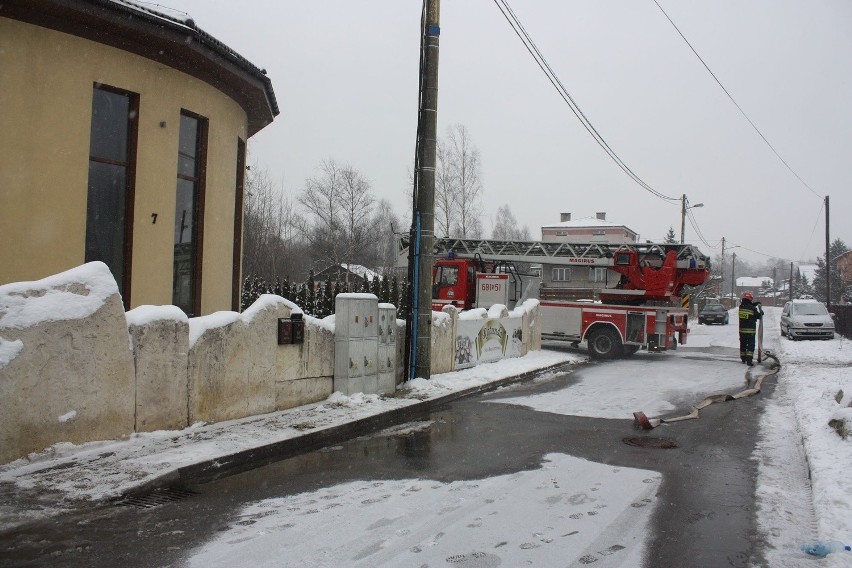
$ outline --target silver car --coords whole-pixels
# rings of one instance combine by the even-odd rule
[[[807,299],[798,299],[787,302],[783,309],[780,320],[781,334],[792,340],[808,338],[834,339],[835,325],[832,316],[827,310],[824,304],[815,300]]]

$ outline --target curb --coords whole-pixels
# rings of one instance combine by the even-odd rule
[[[295,437],[184,466],[156,477],[125,493],[121,498],[137,495],[177,485],[201,484],[246,471],[311,451],[419,418],[452,401],[494,390],[507,385],[528,380],[545,374],[575,368],[585,363],[563,362],[477,386],[450,393],[431,399],[415,402],[410,405]]]

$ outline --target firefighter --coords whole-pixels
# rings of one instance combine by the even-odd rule
[[[758,321],[762,319],[763,315],[762,306],[760,302],[753,302],[753,295],[749,292],[745,292],[740,303],[738,315],[739,323],[739,329],[740,351],[741,361],[749,366],[753,366],[753,357],[755,345],[756,330]]]

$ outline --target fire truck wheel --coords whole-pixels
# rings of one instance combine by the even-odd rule
[[[623,345],[622,349],[624,357],[625,356],[631,356],[635,354],[640,348],[640,346],[636,345]]]
[[[610,359],[619,356],[622,352],[622,346],[620,338],[615,330],[607,327],[602,327],[593,331],[588,340],[589,351],[591,356],[596,359]]]

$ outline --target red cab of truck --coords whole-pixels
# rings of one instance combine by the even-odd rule
[[[472,309],[476,293],[475,267],[468,259],[441,259],[433,269],[432,311],[441,311],[445,305],[452,305],[461,310]]]

